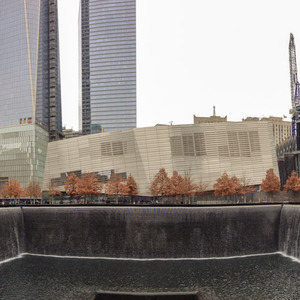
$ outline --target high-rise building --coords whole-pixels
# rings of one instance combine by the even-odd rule
[[[58,139],[62,130],[61,104],[60,93],[60,79],[58,37],[57,0],[11,0],[7,1],[0,1],[0,103],[1,107],[0,118],[0,127],[22,124],[34,123],[39,124],[45,128],[49,133],[50,140],[54,140]]]
[[[136,128],[136,5],[135,0],[81,0],[79,17],[80,55],[80,72],[80,107],[79,126],[83,134],[87,134],[105,131],[112,131],[132,128]]]

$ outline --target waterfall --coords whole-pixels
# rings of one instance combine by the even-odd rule
[[[280,221],[279,240],[279,250],[286,254],[294,257],[300,259],[300,205],[283,205]]]
[[[22,209],[18,207],[13,207],[11,208],[1,208],[0,211],[0,261],[11,258],[15,257],[24,252],[24,223],[23,218]]]
[[[205,258],[267,253],[278,251],[278,230],[280,217],[281,205],[265,206],[253,206],[207,207],[44,207],[23,207],[26,241],[26,249],[28,253],[52,255],[124,258]]]
[[[296,258],[300,259],[300,205],[263,205],[208,207],[108,207],[6,207],[0,208],[0,261],[14,257],[25,252],[35,254],[70,256],[127,258],[203,258],[235,256],[268,253],[280,251]]]

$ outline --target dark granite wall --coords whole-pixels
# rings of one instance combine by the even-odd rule
[[[265,253],[278,251],[278,242],[281,205],[274,205],[270,206],[243,206],[221,207],[94,207],[23,207],[26,241],[26,252],[37,254],[100,257],[142,258],[182,258],[217,257],[252,254]]]

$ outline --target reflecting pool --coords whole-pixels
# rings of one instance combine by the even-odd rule
[[[0,299],[91,299],[96,292],[102,290],[136,292],[154,292],[199,291],[203,299],[284,299],[300,299],[300,264],[289,258],[278,253],[274,254],[224,259],[148,260],[125,260],[103,259],[66,258],[26,255],[0,265]]]

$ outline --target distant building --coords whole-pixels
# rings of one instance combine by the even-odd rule
[[[76,137],[81,136],[82,134],[82,132],[80,131],[76,131],[72,129],[68,129],[64,127],[63,130],[63,134],[65,139]]]
[[[256,117],[247,117],[246,119],[242,119],[242,121],[247,121],[245,122],[254,121],[268,121],[272,123],[273,127],[273,133],[274,137],[275,145],[279,145],[284,142],[290,137],[292,136],[292,122],[290,121],[285,121],[280,117],[275,117],[269,116],[271,117],[264,117],[260,119]]]
[[[0,128],[0,184],[10,179],[17,179],[23,188],[27,186],[32,181],[39,182],[40,186],[42,186],[44,174],[44,170],[47,152],[49,137],[49,133],[42,127],[36,124],[22,124],[24,125],[19,125]]]
[[[207,183],[211,188],[218,178],[225,172],[232,176],[249,179],[250,184],[259,185],[265,176],[266,170],[273,168],[277,176],[278,172],[277,160],[272,132],[272,125],[268,122],[220,122],[213,124],[179,125],[168,125],[133,129],[90,135],[85,135],[75,138],[62,140],[49,143],[46,164],[44,182],[44,190],[51,183],[59,186],[63,191],[66,177],[73,172],[79,176],[86,173],[98,173],[99,179],[108,180],[113,173],[120,174],[125,177],[132,173],[139,187],[139,195],[150,195],[150,187],[155,175],[161,168],[165,168],[169,176],[175,170],[183,176],[188,172],[195,183]]]
[[[80,106],[79,129],[82,130],[83,135],[92,133],[114,131],[136,127],[136,0],[81,0],[80,7],[79,25],[80,65]]]

